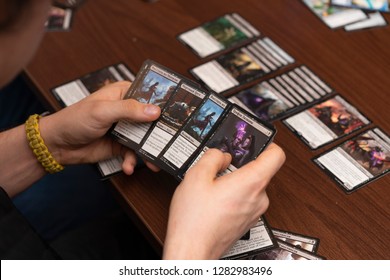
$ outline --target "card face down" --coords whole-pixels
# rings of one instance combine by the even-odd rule
[[[352,193],[372,181],[386,174],[390,171],[390,137],[377,127],[362,133],[355,137],[313,159],[316,164],[337,182],[340,187],[347,193]]]
[[[202,58],[212,55],[221,51],[226,50],[254,39],[253,38],[260,35],[260,32],[250,24],[250,23],[237,13],[233,13],[231,14],[226,14],[212,21],[205,23],[200,26],[178,35],[178,40],[189,47],[197,55]]]

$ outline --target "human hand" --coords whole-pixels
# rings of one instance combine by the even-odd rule
[[[111,157],[121,155],[124,159],[123,166],[123,171],[127,174],[131,174],[136,164],[136,158],[134,152],[113,140],[109,137],[105,135],[112,125],[114,123],[122,119],[126,119],[136,122],[149,122],[158,118],[160,114],[160,107],[150,104],[142,104],[135,100],[131,99],[122,100],[130,85],[130,82],[118,82],[109,85],[92,94],[79,102],[60,111],[52,115],[45,117],[40,120],[40,130],[43,139],[56,160],[63,165],[85,163],[91,163],[110,158]],[[145,163],[154,171],[158,170],[155,166]]]
[[[257,159],[249,163],[232,173],[219,177],[215,177],[219,172],[225,170],[231,161],[231,156],[213,148],[206,152],[197,164],[188,171],[184,179],[176,190],[171,203],[167,234],[165,241],[163,259],[218,259],[246,232],[255,224],[268,207],[269,201],[266,192],[266,186],[285,161],[284,152],[275,144],[271,144]]]

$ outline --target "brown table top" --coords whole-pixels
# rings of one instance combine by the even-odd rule
[[[341,29],[331,30],[326,26],[299,1],[265,0],[200,1],[190,0],[162,0],[152,4],[141,1],[118,0],[114,1],[95,0],[88,1],[76,12],[71,32],[52,32],[46,35],[36,56],[26,69],[26,74],[51,107],[57,110],[60,106],[50,92],[52,88],[108,65],[120,62],[127,64],[135,73],[144,60],[150,58],[190,78],[189,69],[203,62],[177,40],[176,36],[184,31],[229,12],[238,12],[265,35],[271,38],[296,59],[296,65],[305,64],[339,93],[358,108],[377,126],[390,133],[390,100],[388,96],[390,89],[390,26],[348,33]],[[266,214],[269,224],[273,227],[320,238],[319,254],[329,259],[390,259],[390,176],[386,176],[349,195],[345,194],[331,179],[312,162],[312,158],[345,139],[315,151],[311,150],[296,137],[278,120],[274,124],[278,130],[275,141],[286,151],[287,162],[269,185],[270,207]],[[174,178],[163,172],[156,174],[142,168],[134,176],[117,175],[111,179],[127,211],[159,251],[164,240],[170,200],[177,183]],[[280,74],[295,65],[276,72]],[[385,14],[385,19],[390,20],[390,14]]]

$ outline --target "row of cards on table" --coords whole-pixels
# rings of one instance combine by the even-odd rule
[[[284,117],[283,122],[307,145],[314,150],[339,139],[370,124],[369,120],[343,97],[334,93],[332,89],[306,66],[299,66],[271,79],[265,80],[226,99],[216,94],[209,94],[190,81],[164,67],[151,63],[144,66],[138,83],[132,84],[138,86],[135,98],[142,102],[150,102],[165,106],[160,119],[154,123],[136,127],[132,124],[119,123],[114,131],[120,141],[134,149],[149,160],[159,161],[158,165],[180,178],[199,156],[199,152],[211,147],[218,148],[231,153],[234,161],[229,170],[234,170],[255,157],[267,144],[274,134],[274,130],[268,123]],[[390,170],[390,138],[377,127],[366,131],[312,160],[324,170],[348,193],[385,174]],[[53,89],[53,93],[64,106],[68,106],[84,98],[109,83],[124,80],[134,81],[134,74],[123,64],[118,64],[97,71]],[[98,163],[99,168],[104,178],[121,171],[121,157]],[[183,80],[172,96],[167,95],[174,82],[165,77],[176,77]],[[248,151],[243,148],[245,140],[250,134],[254,140],[247,139]],[[237,137],[241,138],[236,146],[228,144]],[[253,117],[246,112],[252,112]],[[240,106],[235,107],[232,102]]]

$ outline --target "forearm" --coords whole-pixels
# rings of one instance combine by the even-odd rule
[[[9,196],[13,196],[20,192],[45,175],[45,171],[34,155],[28,143],[24,126],[22,125],[7,131],[0,133],[0,184],[5,190]]]

